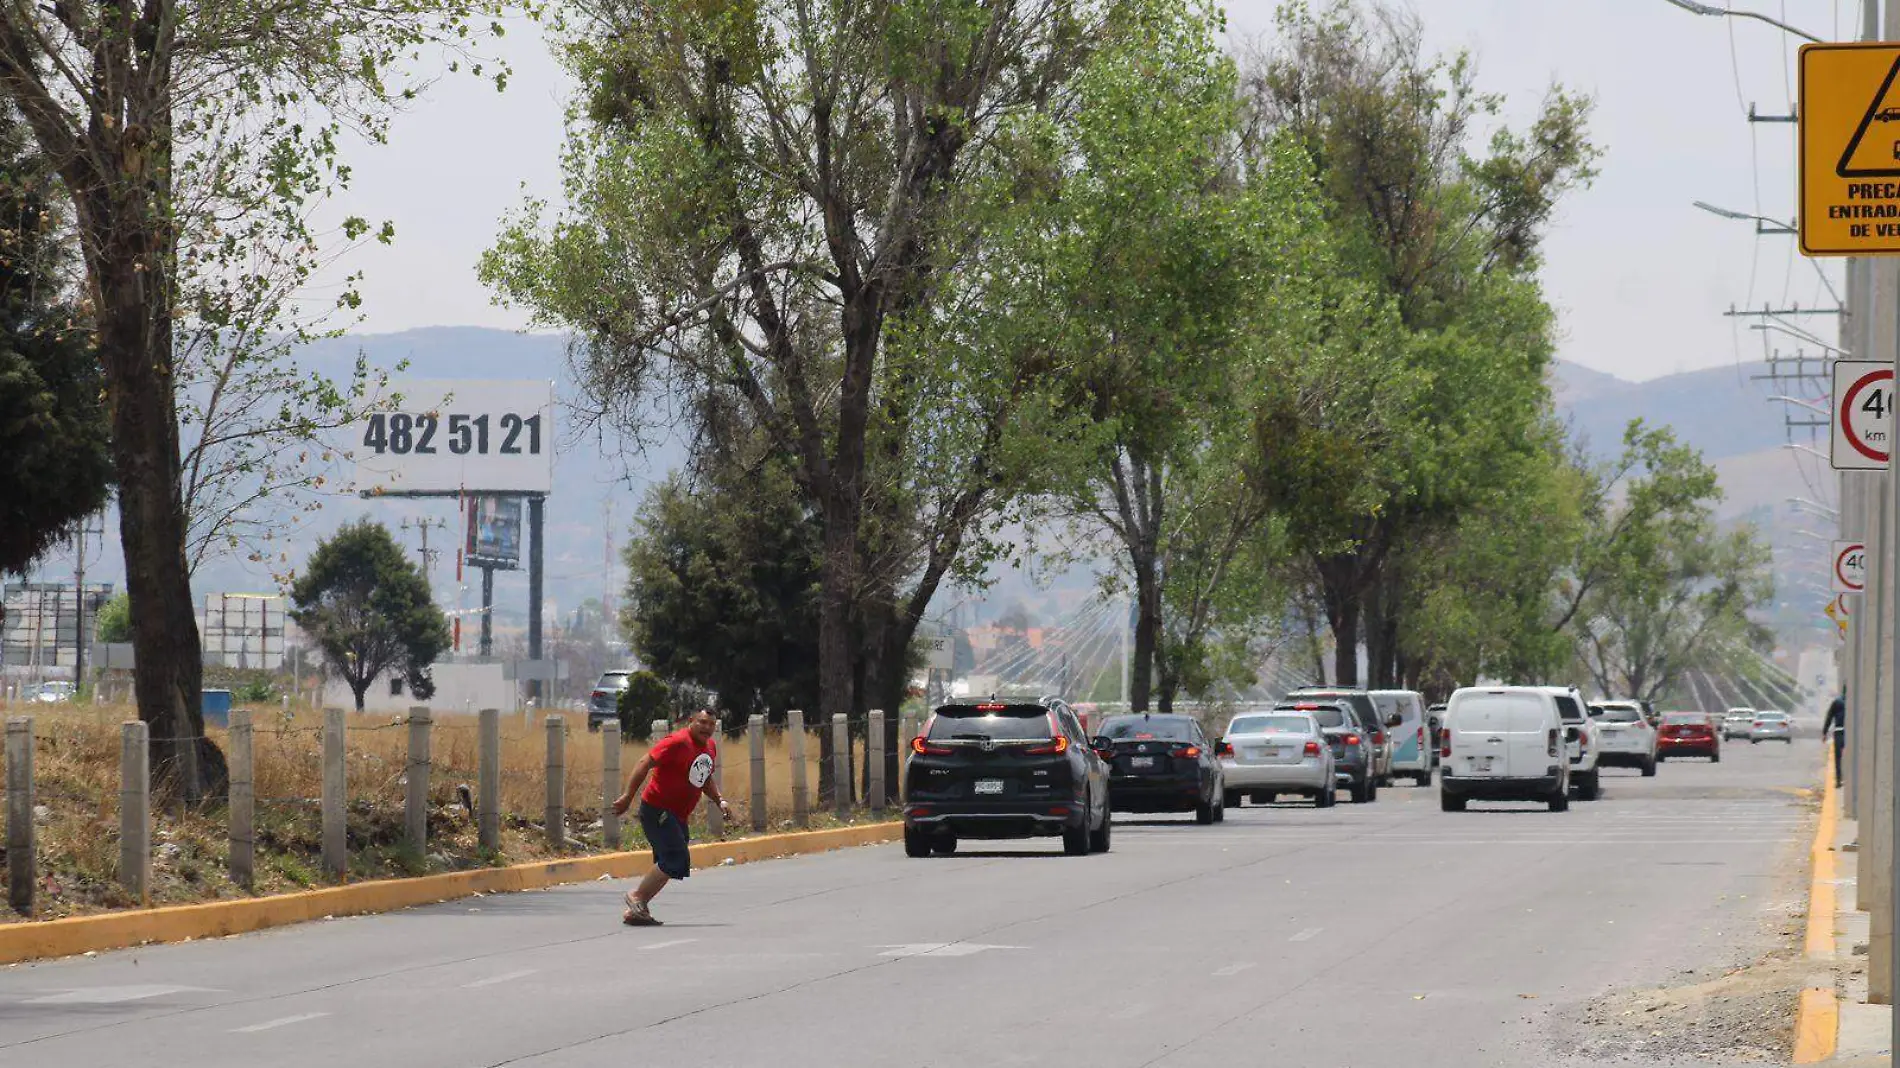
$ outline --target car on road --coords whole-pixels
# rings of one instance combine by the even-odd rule
[[[1543,687],[1554,699],[1566,729],[1565,738],[1570,768],[1570,786],[1577,799],[1587,801],[1596,800],[1599,794],[1599,777],[1598,768],[1601,751],[1601,730],[1588,714],[1586,704],[1576,687],[1559,685]]]
[[[1376,800],[1378,785],[1371,772],[1374,765],[1374,750],[1369,734],[1361,725],[1350,704],[1343,700],[1308,700],[1303,698],[1276,706],[1274,712],[1300,712],[1312,714],[1319,727],[1333,758],[1335,786],[1345,786],[1354,803],[1366,803]]]
[[[1687,756],[1703,756],[1714,762],[1720,762],[1720,740],[1717,728],[1711,717],[1704,713],[1672,712],[1665,713],[1658,734],[1657,758],[1660,762],[1670,757]]]
[[[1362,689],[1334,687],[1310,687],[1292,691],[1282,699],[1282,704],[1312,701],[1344,703],[1368,742],[1373,764],[1372,782],[1376,786],[1390,785],[1392,746],[1389,731],[1393,724],[1388,722],[1391,717],[1381,712],[1370,692]]]
[[[590,731],[599,730],[604,723],[618,718],[618,703],[620,695],[628,688],[633,669],[606,670],[596,682],[590,694],[587,706],[587,724]]]
[[[1086,737],[1071,707],[1058,699],[1038,701],[982,702],[939,706],[912,743],[904,777],[904,840],[908,857],[953,853],[960,838],[1007,839],[1060,836],[1067,855],[1109,851],[1112,828],[1107,763]]]
[[[1610,700],[1591,706],[1590,715],[1597,728],[1599,767],[1616,766],[1638,768],[1644,777],[1653,777],[1656,772],[1657,732],[1648,722],[1639,703],[1634,701]]]
[[[1425,703],[1422,693],[1405,690],[1370,691],[1376,705],[1389,725],[1394,715],[1398,716],[1398,723],[1387,727],[1391,755],[1388,768],[1388,780],[1401,776],[1410,777],[1417,786],[1429,786],[1436,763],[1436,751],[1429,738]]]
[[[1791,744],[1793,739],[1793,723],[1787,713],[1777,710],[1768,710],[1755,713],[1748,736],[1751,744],[1757,744],[1763,741],[1778,740]]]
[[[1722,718],[1720,729],[1722,740],[1745,739],[1749,737],[1755,717],[1752,711],[1731,711]]]
[[[65,681],[53,681],[40,684],[33,692],[29,700],[35,703],[53,704],[70,703],[76,699],[77,691],[73,683]]]
[[[1569,738],[1575,737],[1581,728],[1566,721],[1559,707],[1559,691],[1548,686],[1463,687],[1452,694],[1444,719],[1441,749],[1440,791],[1441,807],[1446,812],[1464,811],[1469,800],[1540,801],[1556,812],[1568,809],[1572,769],[1566,751]]]
[[[1222,766],[1213,746],[1194,717],[1180,714],[1140,713],[1108,716],[1102,721],[1094,743],[1109,763],[1109,802],[1115,811],[1137,813],[1194,812],[1200,824],[1210,824],[1224,820],[1225,806]]]
[[[1216,747],[1225,786],[1224,806],[1239,809],[1248,797],[1258,803],[1275,801],[1280,794],[1296,794],[1312,799],[1316,807],[1331,807],[1337,801],[1333,751],[1312,711],[1244,712],[1233,717]]]

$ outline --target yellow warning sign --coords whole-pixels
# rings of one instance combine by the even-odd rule
[[[1883,43],[1806,44],[1799,53],[1800,208],[1798,226],[1802,251],[1810,256],[1900,254],[1900,44]]]

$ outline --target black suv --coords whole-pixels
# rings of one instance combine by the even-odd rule
[[[1356,721],[1366,739],[1373,770],[1372,789],[1364,799],[1354,794],[1354,801],[1371,800],[1378,786],[1391,786],[1390,761],[1392,755],[1387,729],[1403,721],[1395,714],[1389,717],[1382,716],[1371,696],[1365,689],[1315,686],[1293,691],[1282,699],[1287,703],[1314,701],[1336,703],[1345,706]]]
[[[1106,718],[1094,743],[1110,761],[1109,797],[1115,811],[1145,813],[1194,811],[1201,825],[1224,821],[1224,785],[1214,745],[1206,738],[1198,722],[1191,716],[1175,714],[1122,714]]]
[[[1340,697],[1316,698],[1302,695],[1288,698],[1274,711],[1301,711],[1313,715],[1334,754],[1335,782],[1344,786],[1355,804],[1376,800],[1378,784],[1372,773],[1375,760],[1372,739],[1355,715],[1351,704]]]
[[[1066,854],[1081,855],[1110,849],[1111,824],[1107,766],[1091,747],[1073,710],[1059,699],[1030,702],[990,702],[939,706],[912,745],[904,778],[904,837],[907,856],[953,853],[959,837],[993,839],[1061,836]]]

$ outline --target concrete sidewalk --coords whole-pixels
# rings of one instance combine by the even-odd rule
[[[1868,1004],[1867,972],[1868,914],[1855,908],[1859,854],[1850,848],[1858,839],[1858,821],[1838,820],[1832,839],[1834,901],[1832,954],[1820,957],[1832,967],[1838,1001],[1838,1027],[1833,1057],[1820,1063],[1838,1068],[1870,1068],[1892,1064],[1890,1045],[1893,1006]]]

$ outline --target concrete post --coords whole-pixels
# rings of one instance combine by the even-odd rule
[[[479,754],[478,840],[480,849],[492,852],[500,850],[500,710],[496,708],[483,708],[478,713]]]
[[[345,754],[345,712],[339,708],[326,708],[323,737],[322,788],[321,800],[322,822],[321,864],[324,872],[340,880],[347,872],[347,832]]]
[[[604,723],[601,730],[603,751],[602,756],[602,836],[604,848],[618,851],[622,840],[619,816],[612,809],[624,785],[621,774],[621,750],[620,725],[616,719]]]
[[[549,847],[556,851],[564,851],[566,844],[565,821],[565,791],[566,787],[565,758],[566,720],[558,715],[549,715],[545,721],[547,744],[545,825]]]
[[[120,773],[120,844],[119,881],[142,905],[149,904],[149,886],[151,866],[151,828],[149,742],[149,726],[141,720],[122,723]]]
[[[247,890],[252,888],[254,880],[255,824],[254,752],[252,715],[248,709],[232,708],[227,742],[230,784],[228,869],[233,882]]]
[[[791,780],[794,823],[803,830],[810,826],[807,781],[808,777],[805,756],[805,727],[803,711],[793,710],[788,712],[786,730],[791,766]]]
[[[833,742],[833,764],[835,809],[837,817],[842,821],[848,817],[852,804],[853,797],[848,722],[845,713],[835,713],[832,720]]]
[[[873,710],[868,713],[866,754],[867,768],[867,796],[870,812],[874,815],[881,815],[885,807],[885,718],[883,710]]]
[[[430,710],[425,706],[410,707],[408,718],[408,752],[405,773],[405,790],[406,841],[419,856],[427,858],[428,828],[427,824],[429,788],[432,773],[431,730],[432,721]]]
[[[755,832],[766,831],[768,818],[767,807],[765,748],[765,716],[755,714],[748,719],[748,734],[750,781],[750,825]]]
[[[34,894],[37,877],[33,784],[34,764],[33,719],[29,716],[8,718],[5,739],[9,904],[17,912],[30,918],[34,913]]]

